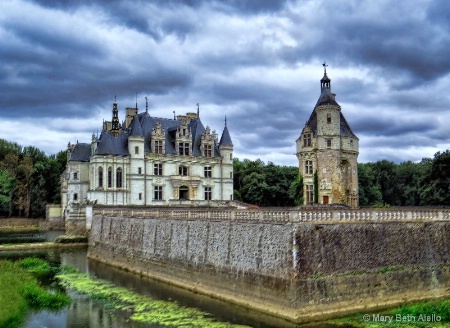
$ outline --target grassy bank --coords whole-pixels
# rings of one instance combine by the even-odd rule
[[[18,262],[4,261],[0,261],[0,327],[18,327],[25,315],[27,310],[31,308],[57,310],[71,303],[70,298],[64,294],[60,293],[50,293],[42,287],[39,281],[46,278],[52,274],[52,269],[48,263],[42,260],[34,258],[28,258]]]
[[[141,295],[131,291],[126,288],[119,287],[100,279],[96,279],[86,274],[81,273],[73,268],[68,268],[66,272],[58,275],[57,276],[62,285],[88,295],[95,299],[103,300],[117,310],[126,311],[131,314],[130,319],[135,321],[156,324],[169,327],[227,328],[248,327],[215,321],[209,314],[194,308],[183,307],[173,302],[152,299]]]
[[[450,298],[445,299],[427,301],[411,304],[407,304],[399,308],[393,309],[380,313],[372,313],[360,314],[330,321],[330,323],[344,326],[349,325],[353,327],[376,328],[414,328],[418,327],[429,328],[439,328],[450,327]]]

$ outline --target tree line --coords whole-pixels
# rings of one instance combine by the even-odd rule
[[[409,161],[398,164],[386,160],[370,163],[362,163],[358,164],[360,206],[405,206],[450,205],[450,150],[434,154],[434,158],[426,158],[417,163]],[[61,200],[60,189],[60,177],[66,166],[67,152],[61,151],[54,155],[47,156],[44,152],[33,146],[23,147],[15,143],[0,139],[0,216],[14,216],[38,218],[45,218],[45,207],[47,203],[59,204]],[[258,206],[300,206],[303,202],[303,180],[298,171],[298,167],[276,165],[271,162],[265,163],[260,160],[240,160],[236,157],[233,162],[234,172],[234,199]]]
[[[46,203],[60,203],[60,176],[65,169],[67,156],[64,150],[55,155],[48,156],[43,152],[34,146],[23,147],[16,143],[9,142],[0,138],[0,216],[4,216],[9,217],[13,216],[37,218],[45,218]]]

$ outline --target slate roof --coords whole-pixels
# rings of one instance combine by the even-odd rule
[[[125,156],[129,155],[128,148],[128,136],[144,136],[144,153],[151,153],[151,132],[159,121],[165,132],[165,154],[176,154],[176,149],[174,148],[176,136],[176,131],[182,122],[174,119],[159,118],[150,116],[147,112],[143,112],[136,115],[131,124],[129,130],[121,131],[116,138],[111,132],[102,132],[98,142],[96,155],[110,155]],[[192,135],[192,142],[193,148],[192,152],[193,156],[202,156],[200,149],[201,136],[205,129],[200,119],[192,119],[188,125]],[[214,157],[219,157],[220,153],[216,144],[214,151]],[[228,133],[228,138],[231,140]]]
[[[220,140],[219,145],[228,146],[233,146],[233,145],[228,129],[226,125],[225,126]]]
[[[314,135],[316,135],[317,127],[317,115],[315,110],[318,106],[325,105],[330,105],[339,106],[335,99],[335,94],[331,93],[331,88],[323,87],[321,89],[321,94],[308,121],[307,120],[306,126],[310,128]],[[340,116],[340,136],[352,137],[357,139],[356,135],[353,133],[341,111]],[[325,74],[321,81],[323,86],[323,82],[330,82],[330,80],[326,74]]]
[[[76,143],[70,157],[69,161],[89,162],[90,161],[91,149],[91,145],[86,143]]]

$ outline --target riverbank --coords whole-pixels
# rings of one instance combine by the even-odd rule
[[[41,225],[46,221],[43,219],[37,219],[15,218],[3,218],[1,219],[0,220],[0,231],[15,231],[30,230],[28,231],[35,230],[40,230]]]
[[[46,242],[42,242],[44,243],[34,243],[18,244],[0,245],[0,252],[3,251],[27,250],[45,249],[54,248],[71,248],[88,247],[88,242],[68,243]]]
[[[40,280],[46,279],[53,272],[53,268],[45,261],[35,258],[27,258],[18,262],[13,262],[5,260],[0,261],[0,327],[17,327],[21,324],[28,309],[43,309],[58,310],[67,305],[71,302],[70,298],[62,293],[51,293],[41,286]]]

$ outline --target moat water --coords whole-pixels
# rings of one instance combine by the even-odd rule
[[[85,272],[119,286],[153,299],[175,302],[180,305],[192,308],[196,308],[208,313],[217,321],[243,325],[258,328],[273,328],[277,327],[284,328],[298,327],[307,328],[333,328],[338,326],[326,324],[297,325],[231,304],[193,293],[156,281],[120,270],[110,266],[87,259],[87,248],[79,248],[77,249],[59,249],[0,252],[0,259],[10,259],[14,260],[30,256],[46,259],[54,265],[69,265],[77,267],[81,272]],[[144,324],[129,320],[130,314],[112,310],[108,304],[101,301],[93,300],[86,296],[69,290],[68,292],[73,299],[72,305],[60,311],[30,311],[27,316],[21,328],[146,328],[150,327],[154,328],[163,326],[152,324]],[[54,240],[61,232],[23,232],[19,233],[0,233],[0,244],[10,243],[37,242],[42,242],[42,237],[46,240]]]

